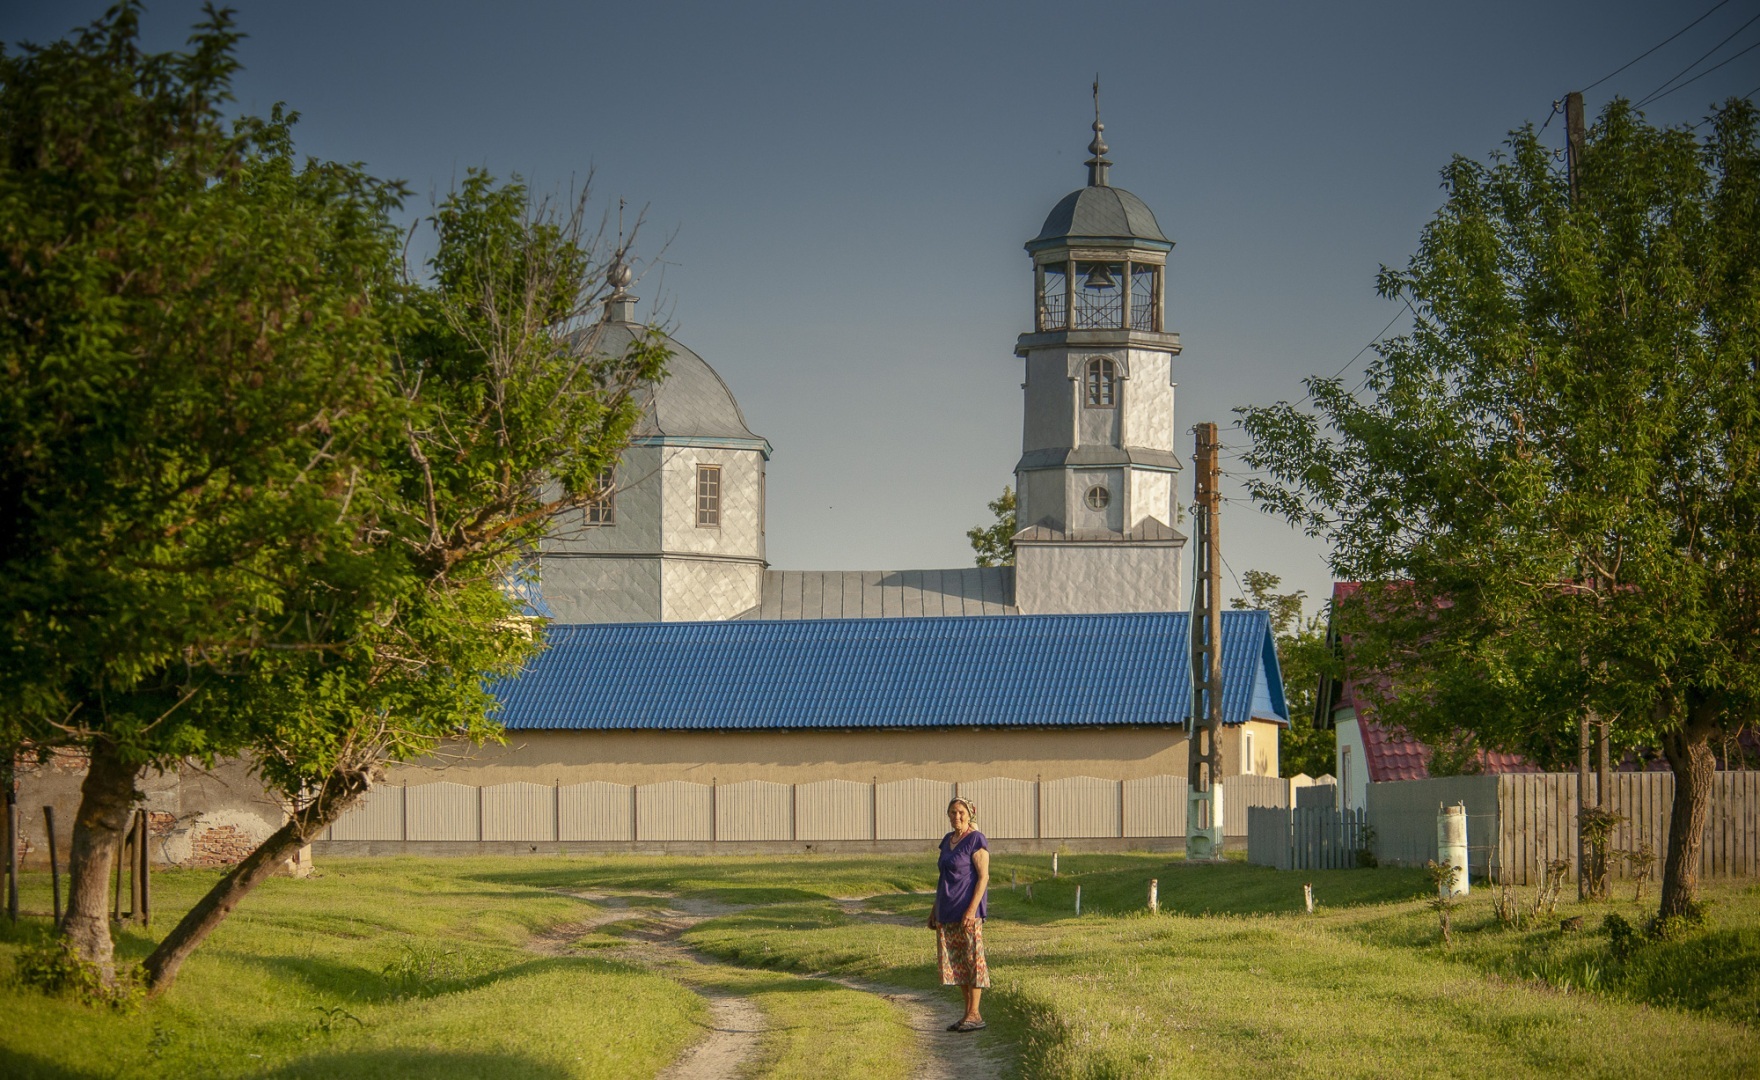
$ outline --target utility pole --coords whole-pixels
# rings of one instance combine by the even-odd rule
[[[1220,504],[1217,424],[1204,423],[1197,426],[1194,458],[1195,488],[1192,507],[1194,563],[1193,603],[1189,627],[1192,695],[1188,741],[1188,797],[1186,859],[1215,859],[1221,856],[1223,832],[1222,759],[1218,740],[1222,726],[1222,687],[1219,522]]]
[[[1610,802],[1610,756],[1608,719],[1596,716],[1593,709],[1584,709],[1580,716],[1579,729],[1578,794],[1579,820],[1577,848],[1579,899],[1587,899],[1590,889],[1590,853],[1580,815],[1592,806],[1607,810]],[[1566,154],[1570,200],[1574,209],[1578,201],[1579,175],[1586,142],[1585,113],[1583,95],[1579,92],[1569,92],[1565,98]],[[1591,726],[1598,728],[1599,766],[1595,780],[1591,781],[1591,753],[1595,740]]]

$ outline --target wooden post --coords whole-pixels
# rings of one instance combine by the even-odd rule
[[[7,888],[7,909],[11,921],[16,924],[19,917],[18,856],[20,825],[16,794],[16,777],[12,767],[13,761],[8,761],[5,798],[7,851],[6,858]]]
[[[1158,879],[1151,879],[1148,888],[1148,908],[1152,914],[1158,914],[1159,909],[1158,898]]]
[[[1583,814],[1592,806],[1590,760],[1591,747],[1589,711],[1583,710],[1579,717],[1579,755],[1577,785],[1577,810],[1576,821],[1577,843],[1577,877],[1579,900],[1588,899],[1590,885],[1588,859],[1589,855],[1583,823]]]
[[[128,831],[125,829],[118,832],[114,856],[115,868],[112,920],[119,923],[122,918],[122,891],[123,865],[127,848]]]
[[[1053,879],[1059,877],[1058,853],[1054,851],[1052,857],[1051,870]]]
[[[52,806],[44,806],[44,812],[52,886],[52,911],[55,924],[59,924],[61,919],[61,896],[59,878],[58,855],[55,834],[54,814]]]
[[[1081,901],[1082,887],[1078,884],[1075,894],[1075,913],[1078,917],[1081,913]]]
[[[1305,883],[1303,887],[1305,907],[1307,914],[1313,914],[1314,910],[1314,905],[1312,887],[1311,883]]]
[[[137,823],[137,843],[138,883],[136,894],[138,901],[137,914],[143,927],[149,927],[151,916],[151,894],[149,830],[150,824],[148,811],[144,808],[138,812]]]

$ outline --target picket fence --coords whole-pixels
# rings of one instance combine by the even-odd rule
[[[1436,816],[1439,806],[1465,802],[1468,815],[1469,869],[1472,876],[1526,885],[1540,881],[1548,862],[1563,861],[1577,873],[1577,777],[1573,773],[1451,777],[1368,785],[1367,814],[1376,853],[1382,862],[1418,865],[1436,857]],[[1623,819],[1611,836],[1612,873],[1621,879],[1635,874],[1648,859],[1651,872],[1659,877],[1672,814],[1674,778],[1669,772],[1613,773],[1607,795],[1612,811]],[[1760,771],[1716,772],[1700,855],[1700,874],[1706,877],[1760,877]]]
[[[324,833],[324,840],[397,842],[700,842],[938,840],[946,831],[945,807],[957,793],[979,804],[979,825],[989,838],[1183,838],[1186,825],[1186,781],[1182,776],[1162,775],[1121,781],[1079,775],[1037,782],[1003,777],[957,782],[915,779],[877,784],[835,779],[798,784],[757,781],[706,785],[681,780],[634,786],[600,781],[551,785],[517,782],[481,787],[445,782],[375,788]],[[1314,782],[1305,777],[1235,776],[1223,781],[1225,837],[1245,838],[1250,807],[1290,807],[1291,792]]]

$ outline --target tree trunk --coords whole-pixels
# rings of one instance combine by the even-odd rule
[[[109,878],[121,835],[128,824],[131,807],[138,794],[134,784],[140,770],[124,764],[113,741],[100,737],[92,742],[90,762],[81,790],[81,801],[75,818],[69,857],[69,895],[67,911],[60,928],[80,958],[99,966],[106,984],[114,978],[113,946],[109,924]]]
[[[1692,917],[1696,914],[1700,856],[1715,773],[1715,758],[1710,746],[1714,725],[1694,716],[1679,730],[1669,733],[1661,742],[1675,779],[1672,814],[1664,863],[1659,915]]]
[[[156,995],[171,986],[185,960],[262,881],[274,875],[288,859],[352,805],[370,786],[366,771],[333,772],[315,800],[300,810],[209,890],[162,941],[142,964],[151,993]]]

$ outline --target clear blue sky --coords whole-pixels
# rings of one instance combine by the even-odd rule
[[[770,559],[780,569],[880,569],[969,565],[965,532],[1006,482],[1020,450],[1020,367],[1011,344],[1028,325],[1031,274],[1021,246],[1061,195],[1082,184],[1092,77],[1100,72],[1114,182],[1144,198],[1177,245],[1169,262],[1169,325],[1182,334],[1178,425],[1232,420],[1232,406],[1300,397],[1302,375],[1361,372],[1353,357],[1395,314],[1372,290],[1378,266],[1403,263],[1440,199],[1438,173],[1453,153],[1484,158],[1513,126],[1545,119],[1555,98],[1595,81],[1670,35],[1717,2],[1076,4],[381,3],[239,3],[244,69],[236,84],[239,108],[263,113],[280,100],[301,111],[300,149],[410,182],[417,212],[472,165],[525,176],[546,191],[594,174],[600,199],[647,207],[650,242],[672,241],[637,290],[729,381],[753,428],[775,444],[768,482]],[[1225,508],[1221,539],[1233,570],[1270,569],[1317,600],[1329,587],[1320,548],[1236,497]],[[1591,112],[1613,95],[1643,97],[1760,12],[1758,0],[1730,0],[1681,38],[1588,93]],[[1760,88],[1759,49],[1648,108],[1657,122],[1697,121],[1713,100]],[[50,40],[102,13],[102,0],[76,0],[0,12],[0,39]],[[149,48],[179,45],[200,8],[181,0],[154,4],[146,15]],[[1756,22],[1698,70],[1760,40]]]

